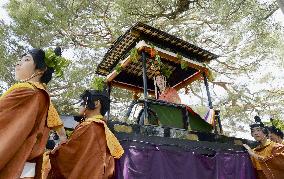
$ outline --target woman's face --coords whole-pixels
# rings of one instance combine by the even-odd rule
[[[15,76],[16,80],[23,80],[27,79],[33,75],[36,71],[35,66],[36,68],[36,64],[34,62],[33,57],[29,54],[25,54],[17,63],[15,69]]]
[[[87,105],[86,107],[87,102],[85,101],[86,100],[82,101],[79,108],[79,113],[78,111],[79,115],[83,116],[85,113],[87,109]]]
[[[156,83],[159,89],[162,90],[165,88],[164,84],[165,82],[163,77],[161,76],[157,76],[156,79]]]
[[[80,106],[79,109],[79,115],[82,116],[88,117],[93,113],[94,109],[88,109],[87,106],[87,102],[85,101],[83,101]],[[94,100],[95,105],[95,109],[99,109],[99,110],[101,109],[101,105],[99,100],[95,101]]]
[[[269,135],[270,141],[271,139],[274,143],[275,142],[281,141],[281,138],[275,134],[270,132]]]
[[[260,127],[254,127],[253,129],[252,127],[251,134],[254,138],[256,141],[260,141],[264,139],[266,136],[263,132],[262,128]]]

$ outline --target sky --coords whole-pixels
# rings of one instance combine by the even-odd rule
[[[10,21],[10,19],[7,12],[7,11],[2,7],[10,1],[8,0],[0,0],[0,19],[7,21],[6,22]]]

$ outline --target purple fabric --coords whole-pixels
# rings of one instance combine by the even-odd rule
[[[125,147],[125,153],[122,158],[116,161],[116,178],[119,179],[255,179],[254,169],[247,153],[218,153],[214,156],[210,157],[194,153],[194,152],[177,151],[165,149],[161,149],[156,147],[144,149],[135,147]]]

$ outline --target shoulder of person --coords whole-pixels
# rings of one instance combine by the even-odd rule
[[[274,149],[275,148],[283,148],[284,150],[284,146],[283,143],[279,143],[273,142],[271,143]]]
[[[27,82],[22,82],[24,83],[17,83],[11,86],[8,90],[8,91],[12,91],[16,89],[26,88],[29,89],[35,89],[35,87],[31,84]]]
[[[5,92],[3,94],[0,98],[0,99],[6,96],[12,92],[16,90],[25,89],[30,89],[34,90],[35,88],[34,86],[29,83],[25,82],[23,83],[17,83],[13,85]]]
[[[174,92],[178,92],[177,91],[175,88],[171,87],[167,89],[169,90],[168,91]]]

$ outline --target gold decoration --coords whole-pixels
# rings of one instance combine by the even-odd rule
[[[188,133],[190,134],[186,135],[186,139],[188,140],[192,140],[197,141],[199,140],[198,136],[195,134]]]
[[[132,133],[133,132],[132,127],[124,125],[120,125],[116,124],[115,126],[114,124],[114,130],[117,132]]]
[[[243,145],[243,142],[240,140],[234,140],[234,144],[237,145]]]

